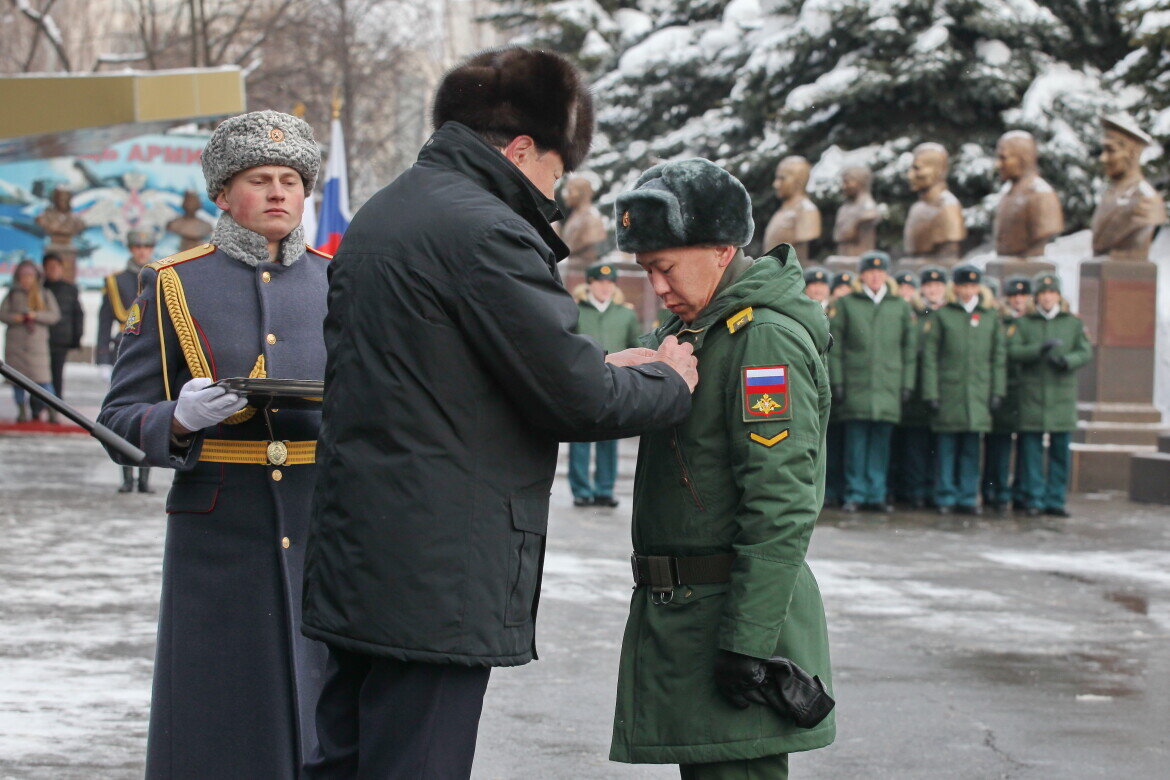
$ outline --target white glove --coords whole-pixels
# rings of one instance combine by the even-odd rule
[[[212,386],[213,380],[209,378],[193,378],[182,387],[174,411],[174,419],[184,428],[192,433],[217,424],[245,407],[247,403],[245,398],[222,387]]]

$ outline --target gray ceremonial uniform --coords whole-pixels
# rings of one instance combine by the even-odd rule
[[[254,267],[207,245],[146,266],[140,277],[140,294],[131,309],[109,390],[99,420],[146,451],[148,464],[176,469],[167,502],[168,521],[146,773],[148,777],[295,777],[314,745],[313,714],[322,679],[326,647],[300,635],[303,553],[315,473],[312,461],[321,412],[283,409],[271,413],[271,435],[262,412],[240,422],[239,415],[196,433],[189,451],[176,451],[170,432],[176,397],[201,357],[210,377],[266,376],[272,378],[322,379],[325,363],[322,323],[326,310],[328,257],[307,250],[289,266],[265,261]],[[289,460],[279,467],[264,459],[269,440],[289,442]],[[176,298],[185,298],[186,319]]]
[[[98,328],[95,347],[95,363],[100,364],[112,365],[115,361],[122,336],[122,330],[127,312],[137,296],[139,268],[131,261],[125,270],[108,276],[104,279],[103,296],[98,316]],[[111,297],[116,290],[119,299],[115,302]],[[115,322],[119,327],[114,330]]]

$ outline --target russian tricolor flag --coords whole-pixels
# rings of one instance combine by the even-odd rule
[[[746,392],[750,394],[771,393],[787,393],[786,369],[783,365],[774,367],[745,369],[746,387]]]
[[[331,123],[331,132],[329,154],[317,227],[315,248],[332,255],[336,252],[350,221],[346,159],[342,126],[339,118],[334,118]]]

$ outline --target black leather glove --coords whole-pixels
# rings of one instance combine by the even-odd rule
[[[989,405],[992,412],[998,411],[1002,405],[1003,400],[1002,396],[996,395],[992,395],[990,399],[990,403]]]
[[[767,668],[764,660],[724,650],[720,650],[715,662],[714,677],[719,692],[732,704],[741,709],[747,708],[750,703],[768,704],[761,691],[767,679]]]
[[[1061,371],[1065,371],[1068,369],[1069,365],[1067,358],[1063,355],[1057,354],[1048,354],[1047,357],[1048,362],[1055,368]]]
[[[1048,352],[1053,349],[1063,345],[1062,339],[1056,338],[1051,338],[1042,342],[1040,350],[1042,355],[1047,355]]]
[[[845,399],[845,389],[843,384],[833,384],[831,388],[832,399],[839,402],[843,402]]]
[[[937,412],[940,407],[940,402],[936,399],[933,399],[926,401],[927,405],[932,412]]]
[[[911,398],[914,392],[910,389],[903,389],[901,392],[901,402],[904,404],[908,402]]]

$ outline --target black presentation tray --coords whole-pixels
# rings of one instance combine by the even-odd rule
[[[322,380],[269,379],[233,377],[218,381],[214,384],[240,394],[246,397],[250,406],[258,408],[317,408],[321,406],[324,387]]]

